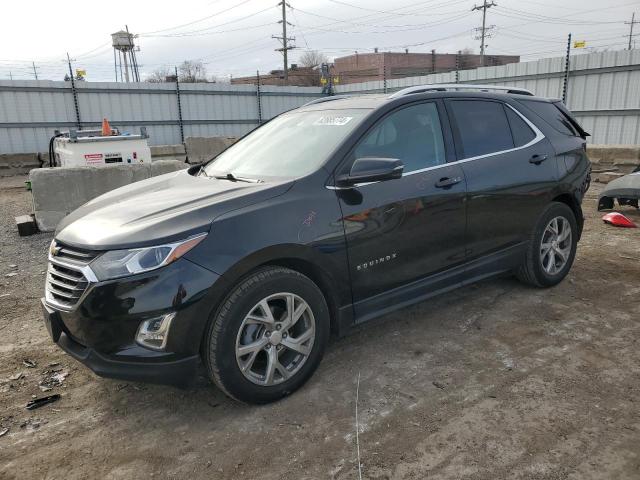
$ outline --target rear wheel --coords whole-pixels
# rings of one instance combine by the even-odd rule
[[[564,203],[552,202],[541,216],[531,237],[524,262],[517,272],[518,279],[526,283],[540,287],[547,287],[555,285],[564,279],[572,266],[575,256],[578,236],[576,218],[571,208]]]
[[[300,387],[313,373],[319,364],[329,337],[329,314],[326,302],[321,291],[309,278],[295,271],[280,267],[267,267],[257,271],[238,284],[223,303],[210,324],[206,340],[205,361],[212,379],[223,391],[233,398],[249,403],[267,403],[288,395]]]

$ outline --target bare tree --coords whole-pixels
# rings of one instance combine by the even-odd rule
[[[207,75],[206,68],[201,61],[185,60],[178,68],[180,81],[186,83],[194,83],[207,82]]]
[[[155,70],[148,75],[145,79],[146,82],[153,83],[162,83],[167,82],[167,78],[170,77],[175,76],[173,71],[167,67],[162,67]]]
[[[325,54],[315,50],[307,51],[300,56],[298,62],[300,66],[305,67],[315,67],[320,65],[320,64],[328,62],[328,58]]]

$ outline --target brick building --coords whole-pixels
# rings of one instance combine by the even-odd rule
[[[320,86],[320,75],[317,69],[305,67],[299,67],[292,65],[288,72],[288,85],[299,86]],[[283,70],[273,70],[267,74],[260,74],[260,85],[276,85],[280,86],[285,85],[283,77]],[[257,76],[249,76],[247,77],[231,78],[231,84],[257,84]]]
[[[433,49],[431,53],[385,52],[364,53],[335,58],[332,73],[339,78],[341,84],[361,82],[384,79],[386,69],[386,78],[391,79],[447,72],[455,70],[457,54],[437,53]],[[484,66],[493,66],[520,62],[520,56],[494,55],[485,55]],[[459,70],[476,68],[481,66],[481,56],[473,54],[460,54],[459,63]]]
[[[340,84],[354,83],[384,79],[386,69],[386,79],[393,79],[454,71],[458,60],[460,70],[471,69],[482,66],[481,56],[474,54],[463,54],[437,53],[433,49],[431,53],[390,52],[358,53],[352,55],[336,58],[331,67],[332,76],[337,77]],[[320,86],[320,73],[317,68],[299,67],[292,65],[289,71],[289,78],[288,85],[303,86]],[[520,56],[496,55],[485,55],[484,66],[493,66],[520,62]],[[284,85],[283,70],[274,70],[267,74],[260,76],[261,84],[266,85]],[[231,84],[256,84],[256,76],[232,78]]]

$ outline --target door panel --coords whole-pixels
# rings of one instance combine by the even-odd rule
[[[462,169],[458,164],[446,164],[446,153],[441,118],[446,118],[443,107],[435,102],[424,102],[402,107],[390,113],[373,126],[356,145],[339,174],[347,173],[354,158],[371,157],[398,158],[406,166],[402,178],[366,184],[343,190],[336,190],[342,211],[351,271],[353,300],[355,304],[363,300],[463,262],[464,258],[465,206],[466,186]],[[358,309],[356,305],[356,316],[363,315]]]
[[[468,207],[467,254],[469,260],[497,251],[527,240],[538,218],[550,200],[549,195],[555,184],[556,172],[554,154],[547,139],[543,139],[535,145],[521,150],[461,163],[467,179],[468,197]],[[548,159],[539,166],[528,162],[533,155],[547,155]]]
[[[536,127],[510,107],[499,102],[469,100],[475,113],[482,114],[481,104],[491,104],[491,118],[486,118],[482,128],[487,128],[485,135],[495,137],[477,148],[484,148],[487,144],[500,146],[501,152],[482,152],[476,157],[469,158],[465,151],[461,164],[467,183],[467,260],[470,261],[528,240],[530,234],[539,216],[548,203],[557,179],[557,165],[554,150],[549,142]],[[446,104],[454,126],[454,135],[463,152],[465,131],[476,127],[476,119],[462,108],[456,108],[457,100],[451,100]],[[512,131],[512,143],[508,144],[504,134],[505,124],[508,132]],[[467,135],[467,144],[475,137],[481,139],[477,131]],[[499,104],[503,109],[496,109]]]
[[[354,303],[428,275],[462,263],[464,255],[465,211],[465,183],[460,165],[445,165],[427,171],[404,176],[400,179],[366,185],[356,189],[338,192],[342,210],[349,255]],[[444,178],[458,178],[460,182],[449,187],[439,188],[434,185]]]

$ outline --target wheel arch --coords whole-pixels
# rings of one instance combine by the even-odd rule
[[[578,239],[580,239],[583,230],[584,222],[584,218],[580,202],[576,198],[573,194],[566,192],[555,196],[552,201],[556,202],[563,203],[570,207],[574,214],[578,228]]]
[[[251,254],[230,267],[221,275],[209,294],[209,317],[206,323],[208,325],[225,299],[242,280],[260,268],[271,266],[285,267],[298,272],[308,277],[319,287],[329,307],[331,332],[339,334],[340,330],[340,308],[343,304],[350,303],[351,294],[349,282],[339,272],[333,273],[321,265],[322,258],[318,258],[319,253],[310,247],[292,244],[267,247]],[[203,332],[201,340],[202,345],[205,341],[208,326]],[[348,291],[348,298],[341,298],[340,292]],[[345,264],[344,275],[349,275]]]
[[[329,274],[323,269],[317,265],[305,259],[290,256],[288,257],[275,258],[258,266],[253,269],[269,266],[278,266],[290,269],[298,272],[306,276],[316,284],[323,294],[329,308],[331,329],[332,333],[338,333],[338,328],[339,302],[335,290],[332,286],[332,280]]]

